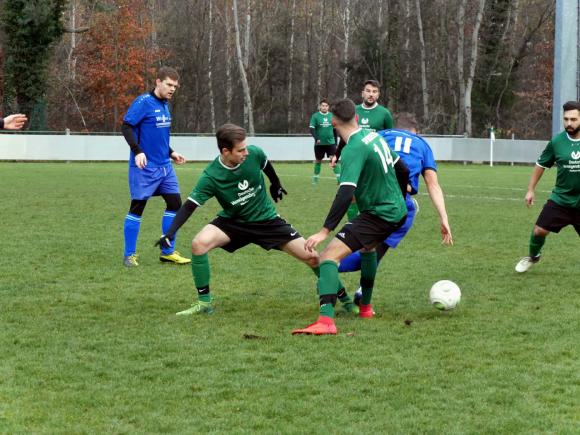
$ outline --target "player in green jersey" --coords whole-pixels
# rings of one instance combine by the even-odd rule
[[[305,250],[305,239],[288,223],[278,215],[272,202],[267,196],[263,173],[269,178],[271,184],[269,190],[274,201],[281,200],[286,193],[274,169],[262,149],[246,143],[246,131],[241,127],[231,124],[225,124],[218,129],[216,136],[220,155],[206,167],[196,185],[183,205],[179,210],[169,230],[159,240],[156,244],[163,248],[170,245],[175,234],[197,208],[204,205],[210,198],[215,197],[223,208],[215,219],[205,226],[192,240],[192,270],[194,282],[197,289],[197,299],[190,308],[176,314],[181,315],[212,313],[214,309],[210,292],[210,271],[208,252],[219,247],[231,253],[249,244],[254,243],[267,250],[278,249],[286,252],[309,266],[317,273],[319,260],[317,252]]]
[[[329,112],[329,104],[327,99],[321,99],[319,106],[319,111],[312,114],[309,126],[310,132],[315,141],[314,150],[315,156],[314,171],[312,183],[315,185],[318,184],[322,161],[325,155],[331,159],[336,153],[336,133],[332,125],[332,113]],[[340,165],[335,165],[333,169],[338,182],[340,175]]]
[[[361,104],[356,106],[356,114],[358,118],[358,124],[361,128],[370,129],[374,131],[379,131],[393,128],[393,118],[391,112],[385,107],[377,103],[380,97],[380,83],[375,80],[368,80],[364,82],[361,94],[363,100]]]
[[[349,98],[339,101],[332,106],[333,124],[341,138],[346,142],[343,153],[343,163],[340,181],[340,186],[322,229],[306,241],[306,249],[312,252],[336,227],[346,212],[354,195],[362,213],[343,226],[321,254],[320,277],[318,282],[320,313],[319,320],[305,328],[294,330],[292,334],[312,334],[317,335],[336,334],[337,330],[334,321],[334,307],[336,303],[339,284],[338,265],[341,259],[354,252],[361,250],[361,279],[363,283],[363,297],[360,309],[360,317],[372,317],[373,313],[371,302],[372,291],[377,268],[375,247],[404,224],[408,212],[402,194],[407,191],[409,171],[397,154],[391,150],[382,137],[376,133],[359,127],[355,117],[355,105]]]
[[[393,128],[393,118],[391,112],[385,107],[377,103],[380,97],[380,83],[376,80],[366,80],[361,91],[362,103],[356,106],[356,114],[358,125],[362,128],[374,131],[379,131]],[[354,200],[349,207],[347,214],[350,221],[358,214],[359,210]],[[343,146],[344,142],[340,141],[335,157],[331,159],[331,167],[338,164]]]
[[[529,256],[524,257],[517,263],[515,270],[520,273],[526,272],[540,260],[541,250],[548,235],[552,232],[558,233],[562,228],[571,224],[580,236],[580,102],[570,101],[563,105],[563,121],[565,130],[551,139],[537,161],[530,180],[525,198],[526,205],[529,207],[534,204],[536,186],[546,169],[556,165],[557,169],[556,183],[548,200],[544,206],[537,220],[532,232],[529,244]]]

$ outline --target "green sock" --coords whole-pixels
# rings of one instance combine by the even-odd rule
[[[359,211],[358,207],[356,203],[351,203],[348,208],[347,213],[348,220],[350,221],[356,217],[359,213]]]
[[[341,171],[341,167],[340,163],[337,163],[333,169],[333,171],[337,179],[337,181],[340,177]]]
[[[314,176],[318,176],[320,174],[321,170],[321,163],[316,162],[315,164],[314,162]]]
[[[198,290],[198,299],[205,302],[211,302],[211,297],[209,293],[210,271],[208,255],[207,253],[202,255],[192,255],[191,269],[195,285]]]
[[[338,264],[330,260],[325,260],[320,265],[319,291],[320,293],[320,315],[334,318],[334,306],[336,302],[338,285],[339,285],[338,270]]]
[[[533,230],[530,238],[529,249],[530,258],[531,257],[536,257],[540,255],[540,252],[542,248],[545,243],[546,237],[544,236],[535,236]]]
[[[375,275],[376,277],[377,265],[377,255],[375,251],[371,252],[367,252],[361,253],[361,277],[360,281],[362,290],[362,295],[361,304],[366,305],[370,304],[372,297]]]

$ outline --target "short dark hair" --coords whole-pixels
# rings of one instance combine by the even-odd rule
[[[576,101],[567,101],[563,106],[563,110],[566,111],[572,110],[576,110],[580,111],[580,102]]]
[[[334,102],[331,108],[331,111],[334,117],[338,118],[341,122],[348,122],[352,120],[355,116],[355,105],[352,100],[347,98],[343,99]]]
[[[418,123],[416,118],[414,114],[409,112],[402,112],[395,115],[395,126],[399,129],[408,130],[412,129],[417,130],[418,128]]]
[[[373,79],[368,79],[370,80],[366,80],[363,84],[363,89],[367,86],[365,85],[370,85],[379,89],[380,91],[381,86],[379,82],[378,81]]]
[[[240,142],[246,139],[246,130],[238,125],[228,123],[221,126],[216,132],[217,145],[220,152],[221,153],[223,149],[232,150],[236,142]]]
[[[323,104],[324,103],[329,104],[329,102],[326,98],[322,98],[319,103],[319,105]]]
[[[179,81],[179,75],[175,68],[164,66],[159,68],[157,72],[156,79],[158,79],[161,81],[166,80],[164,79],[169,78],[172,80]]]

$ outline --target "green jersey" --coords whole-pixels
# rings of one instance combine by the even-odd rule
[[[358,129],[350,135],[342,154],[342,166],[340,180],[340,184],[351,185],[356,187],[354,195],[360,212],[367,212],[389,222],[399,222],[408,212],[395,174],[394,165],[400,158],[395,151],[391,150],[385,140],[378,134],[369,130]]]
[[[573,208],[580,208],[580,139],[573,139],[564,131],[551,139],[535,164],[544,168],[550,168],[555,164],[557,167],[557,174],[555,186],[550,196],[550,199],[561,206]]]
[[[320,142],[320,145],[334,145],[335,143],[334,129],[332,125],[332,113],[328,112],[325,114],[319,111],[312,114],[310,121],[309,128],[314,128],[316,137]]]
[[[200,178],[190,194],[188,199],[200,206],[214,196],[223,208],[217,215],[238,221],[246,223],[263,221],[273,219],[278,216],[275,208],[267,193],[262,170],[267,163],[267,158],[263,150],[250,144],[247,148],[248,154],[245,161],[235,167],[228,167],[221,160],[219,156],[205,168]]]
[[[366,108],[361,104],[356,106],[355,112],[358,117],[358,123],[361,128],[365,129],[369,129],[373,131],[379,131],[393,128],[393,120],[391,112],[385,107],[376,103],[372,108]]]

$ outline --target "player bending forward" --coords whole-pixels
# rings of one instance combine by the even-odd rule
[[[408,212],[402,195],[407,189],[409,171],[396,153],[390,150],[384,139],[375,132],[359,128],[355,116],[355,104],[349,99],[343,99],[334,104],[332,109],[334,126],[341,137],[346,143],[343,153],[343,163],[340,180],[340,186],[322,229],[307,240],[305,248],[312,252],[336,227],[346,212],[354,195],[361,213],[342,228],[321,254],[320,273],[318,284],[319,293],[320,315],[318,321],[305,328],[294,330],[292,334],[313,334],[317,335],[336,334],[337,330],[334,321],[334,307],[336,303],[339,284],[338,264],[340,260],[353,252],[363,249],[363,255],[374,252],[375,247],[404,224]],[[365,288],[372,290],[376,269],[376,262],[363,262],[361,276],[366,281]],[[363,318],[372,316],[372,307],[369,300],[368,304],[360,306],[360,314]]]
[[[187,199],[178,212],[169,230],[156,243],[162,248],[170,246],[175,234],[197,208],[205,204],[210,198],[215,197],[224,209],[195,236],[192,242],[192,270],[194,282],[197,289],[197,300],[187,309],[176,314],[187,315],[214,312],[210,290],[210,271],[208,252],[219,247],[231,253],[251,243],[258,245],[267,250],[274,248],[284,251],[311,267],[318,274],[319,257],[316,251],[308,251],[304,248],[305,240],[293,227],[278,215],[272,202],[267,195],[262,170],[270,180],[270,194],[276,203],[286,193],[274,169],[262,149],[246,143],[246,131],[241,127],[231,124],[225,124],[218,129],[216,136],[220,155],[208,165]]]

